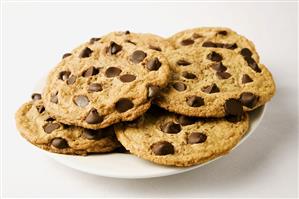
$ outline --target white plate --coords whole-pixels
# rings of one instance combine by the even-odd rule
[[[166,176],[180,173],[192,170],[198,168],[211,162],[216,160],[222,156],[216,158],[202,164],[190,167],[182,168],[166,166],[161,166],[139,158],[133,155],[129,154],[116,153],[106,154],[99,154],[84,156],[65,155],[61,154],[52,153],[42,150],[40,150],[49,156],[62,164],[74,169],[91,174],[101,176],[120,178],[134,179],[141,178],[148,178]],[[265,111],[265,105],[255,110],[250,113],[250,128],[246,134],[238,144],[234,148],[234,149],[247,139],[252,132],[256,129],[262,119],[263,115]],[[40,92],[45,80],[42,80],[36,88],[34,92]]]

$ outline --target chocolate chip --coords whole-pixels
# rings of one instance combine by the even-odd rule
[[[93,51],[89,48],[87,47],[84,49],[83,50],[80,54],[79,57],[82,58],[90,57],[90,56],[92,53]]]
[[[182,74],[183,77],[187,79],[196,79],[196,75],[192,73],[185,71],[183,71]]]
[[[125,112],[130,109],[134,107],[134,105],[132,101],[130,99],[126,98],[122,98],[120,99],[116,102],[115,107],[117,111],[118,112],[120,113]]]
[[[181,60],[183,59],[179,60],[176,62],[177,65],[184,66],[190,65],[191,63],[185,60]]]
[[[65,139],[61,138],[54,138],[51,143],[53,146],[59,149],[67,148],[68,147],[68,143]]]
[[[152,59],[148,62],[146,66],[147,66],[147,69],[151,71],[155,70],[155,71],[159,69],[161,65],[161,63],[158,58],[153,58],[155,59]]]
[[[195,39],[202,37],[200,34],[194,33],[193,32],[192,38]]]
[[[123,82],[131,82],[135,80],[136,78],[136,76],[134,75],[129,74],[125,74],[125,75],[120,76],[120,80]]]
[[[42,98],[41,95],[42,94],[37,93],[33,93],[31,96],[31,98],[33,101],[40,100]]]
[[[184,83],[180,82],[176,82],[172,84],[173,88],[177,90],[178,91],[182,91],[186,90],[187,87]]]
[[[252,57],[244,57],[245,61],[248,63],[249,67],[250,67],[255,71],[259,73],[261,72],[261,70],[258,66],[258,65]]]
[[[160,51],[162,51],[160,47],[151,45],[149,45],[149,48],[153,50]]]
[[[68,79],[71,74],[71,72],[69,71],[61,71],[58,76],[58,80],[59,79],[64,81]]]
[[[257,96],[250,92],[243,92],[240,97],[240,99],[239,99],[242,104],[242,105],[247,107],[252,108],[257,104],[258,98]]]
[[[78,106],[80,107],[84,107],[88,105],[89,103],[89,99],[84,95],[77,95],[79,96],[75,96],[73,99],[74,103]]]
[[[217,72],[216,74],[219,79],[227,79],[231,77],[231,74],[227,72]]]
[[[142,62],[147,55],[146,53],[140,50],[135,50],[137,51],[134,51],[130,58],[131,61],[136,64]]]
[[[135,45],[136,45],[136,43],[130,40],[125,40],[125,42]]]
[[[103,117],[99,115],[99,114],[95,108],[92,108],[89,112],[86,118],[85,117],[85,121],[89,124],[97,124],[102,122],[103,121]]]
[[[194,40],[190,39],[186,39],[181,41],[181,45],[186,46],[186,45],[190,45],[194,43]]]
[[[100,40],[102,38],[91,38],[89,42],[90,44],[94,44],[95,42]]]
[[[108,78],[118,76],[122,71],[120,68],[116,67],[109,67],[105,72],[106,77],[110,77]]]
[[[219,62],[223,60],[221,59],[223,59],[221,55],[213,51],[207,55],[207,59],[208,59],[212,61],[216,61]]]
[[[232,43],[234,44],[223,44],[223,48],[224,48],[232,50],[236,49],[238,47],[236,43]]]
[[[210,93],[209,94],[220,92],[220,91],[216,84],[214,82],[212,85],[203,87],[201,90],[206,93]]]
[[[122,50],[122,46],[117,44],[118,43],[116,43],[112,41],[111,40],[110,45],[108,49],[108,52],[112,55],[116,54],[120,51]]]
[[[205,42],[202,44],[202,47],[211,47],[216,48],[217,47],[216,43],[209,41]]]
[[[44,121],[51,122],[55,121],[55,119],[51,117],[48,118]]]
[[[83,134],[83,135],[86,139],[93,140],[99,140],[106,137],[111,136],[114,134],[114,128],[112,126],[102,129],[93,130],[89,129],[84,129]]]
[[[182,115],[178,115],[177,118],[178,123],[182,125],[183,126],[194,124],[197,120],[195,117],[190,117]]]
[[[82,76],[85,77],[89,77],[95,75],[99,73],[99,68],[94,68],[96,67],[92,66],[90,67],[82,73]]]
[[[43,105],[37,105],[36,108],[37,110],[40,114],[45,111],[45,109]]]
[[[103,90],[101,84],[97,83],[93,83],[89,85],[87,90],[89,91],[87,92],[95,92],[102,91]]]
[[[148,86],[148,92],[147,97],[150,98],[154,98],[158,96],[159,94],[160,88],[157,86],[152,85]]]
[[[57,97],[58,93],[59,92],[56,92],[52,94],[51,93],[50,102],[57,104],[58,102],[58,95]]]
[[[240,52],[240,54],[244,57],[251,57],[252,56],[252,52],[247,48],[243,48]]]
[[[166,141],[159,141],[159,142],[152,144],[150,148],[151,148],[151,149],[155,155],[163,155],[174,154],[175,150],[174,152],[174,146],[170,143]]]
[[[253,81],[249,75],[245,74],[242,76],[242,83],[245,84]]]
[[[242,116],[236,116],[230,115],[226,115],[225,118],[227,121],[234,123],[238,122],[242,120]]]
[[[130,32],[131,31],[127,30],[126,29],[125,34],[130,34]]]
[[[59,128],[60,126],[60,124],[56,123],[46,123],[44,126],[43,124],[43,128],[45,132],[49,134],[50,133]]]
[[[226,68],[222,63],[223,62],[217,62],[212,65],[212,69],[213,69],[218,72],[223,72],[227,70],[227,66]]]
[[[226,115],[239,116],[241,117],[243,113],[243,108],[241,102],[239,100],[233,99],[232,98],[227,100],[226,101],[224,107],[226,114]]]
[[[66,53],[62,56],[62,60],[63,59],[72,55],[71,53]]]
[[[194,132],[190,134],[188,138],[188,144],[196,144],[205,142],[207,138],[206,134],[202,133]]]
[[[223,30],[219,31],[216,33],[224,36],[226,36],[228,34],[227,31]]]
[[[187,104],[191,107],[199,107],[203,105],[204,105],[204,99],[202,97],[196,96],[189,96],[189,98],[188,96],[186,100]]]
[[[66,80],[67,85],[71,85],[75,83],[77,77],[75,75],[71,75],[67,81]]]

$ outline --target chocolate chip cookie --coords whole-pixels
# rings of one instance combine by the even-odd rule
[[[151,108],[146,114],[134,122],[116,125],[115,130],[117,138],[122,144],[122,145],[132,153],[144,159],[149,160],[155,163],[164,165],[185,166],[190,166],[202,163],[228,153],[239,141],[248,129],[249,123],[249,116],[245,113],[239,122],[233,122],[223,118],[209,118],[197,118],[180,115],[176,115],[156,108]]]
[[[113,127],[109,127],[104,129],[95,130],[80,128],[82,127],[71,126],[60,123],[57,121],[47,113],[40,98],[40,94],[34,94],[32,97],[33,101],[23,104],[16,113],[16,121],[17,127],[23,137],[34,145],[45,150],[56,153],[82,155],[86,155],[89,153],[100,153],[109,152],[121,146],[119,142],[116,139]]]
[[[241,38],[233,35],[229,36],[233,33],[227,31],[227,36],[222,32],[220,41],[217,40],[212,42],[223,42],[216,45],[204,45],[207,41],[201,41],[202,45],[198,44],[193,46],[189,45],[189,47],[185,45],[174,50],[168,50],[165,53],[168,58],[172,73],[170,79],[168,86],[161,92],[161,96],[155,102],[160,106],[170,111],[190,116],[207,117],[222,117],[226,115],[241,116],[243,111],[250,111],[264,104],[271,99],[275,92],[275,84],[271,74],[266,67],[258,62],[258,57],[249,45],[250,43],[246,44],[247,47],[242,48],[245,44]],[[225,48],[225,44],[230,44],[233,40],[239,48]],[[230,37],[227,41],[221,37]],[[205,39],[205,36],[197,38]],[[186,35],[192,34],[187,31]],[[171,39],[177,38],[179,36],[175,36]],[[179,42],[174,45],[181,45]]]
[[[252,54],[251,57],[257,62],[259,62],[259,57],[254,45],[252,42],[243,36],[228,28],[220,27],[202,27],[200,28],[196,28],[184,30],[175,34],[168,39],[173,45],[176,48],[205,47],[203,48],[220,48],[227,49],[232,51],[239,52],[244,48],[248,48]]]
[[[43,95],[45,109],[59,121],[68,124],[93,129],[103,128],[115,123],[122,121],[130,121],[140,116],[150,107],[151,101],[158,93],[160,89],[166,86],[169,76],[169,67],[168,62],[163,53],[165,49],[170,47],[169,43],[160,37],[149,34],[139,34],[127,32],[114,32],[100,38],[93,38],[88,42],[82,45],[71,52],[64,55],[62,61],[50,72]]]

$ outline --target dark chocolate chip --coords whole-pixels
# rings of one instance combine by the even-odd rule
[[[201,90],[206,93],[210,94],[220,92],[220,91],[216,84],[214,82],[212,85],[203,87]]]
[[[261,70],[258,66],[258,65],[252,57],[244,57],[245,61],[248,63],[249,67],[250,67],[256,72],[260,73],[261,71]]]
[[[245,84],[253,81],[249,75],[245,74],[242,76],[242,83]]]
[[[127,30],[126,29],[125,34],[130,34],[130,32],[131,31]]]
[[[89,91],[87,92],[95,92],[102,91],[103,90],[101,84],[97,83],[93,83],[89,85],[87,90]]]
[[[58,95],[57,97],[58,93],[59,92],[56,92],[52,94],[51,93],[50,102],[57,104],[58,102]]]
[[[247,107],[252,108],[257,104],[258,98],[257,96],[250,92],[243,92],[240,97],[240,99],[239,99],[242,104],[242,105]]]
[[[31,96],[31,98],[33,101],[40,100],[42,98],[41,94],[37,93],[33,93]]]
[[[176,82],[172,84],[173,88],[177,90],[178,91],[182,91],[186,90],[187,87],[184,83],[180,82]]]
[[[161,65],[161,63],[158,58],[153,58],[155,59],[152,59],[148,62],[146,66],[148,70],[152,71],[155,70],[155,71],[159,69]]]
[[[61,138],[54,138],[51,143],[53,146],[59,149],[67,148],[69,146],[68,143],[65,139]]]
[[[236,43],[232,43],[234,44],[223,44],[223,48],[224,48],[232,50],[236,49],[238,47]]]
[[[99,114],[95,108],[92,108],[89,112],[85,120],[88,124],[97,124],[102,122],[103,121],[103,117],[99,115]]]
[[[187,79],[196,79],[196,75],[192,73],[185,71],[183,71],[182,74],[183,77]]]
[[[117,44],[118,43],[116,43],[112,41],[111,40],[110,45],[108,49],[108,52],[112,55],[116,54],[120,51],[122,50],[122,46]]]
[[[63,59],[72,55],[71,53],[66,53],[62,56],[62,60]]]
[[[222,63],[223,62],[217,62],[212,65],[212,69],[213,69],[218,72],[223,72],[227,70],[227,66],[226,68]]]
[[[160,51],[162,51],[160,47],[151,45],[149,45],[149,48],[153,50]]]
[[[90,129],[84,129],[83,134],[83,135],[86,139],[93,140],[99,140],[106,137],[114,135],[114,128],[111,126],[108,127],[103,129],[92,130]]]
[[[239,100],[235,99],[231,99],[233,98],[226,100],[224,107],[226,114],[227,115],[238,116],[242,116],[243,112],[243,108],[241,102]]]
[[[106,77],[110,77],[108,78],[118,76],[122,71],[120,68],[116,67],[109,67],[105,72]]]
[[[40,114],[45,111],[45,109],[43,105],[37,105],[36,108],[37,110]]]
[[[136,76],[131,74],[125,74],[121,76],[120,75],[120,80],[123,82],[131,82],[135,80],[136,78]]]
[[[142,62],[147,55],[146,53],[140,50],[135,50],[137,51],[134,51],[130,58],[131,61],[136,64]]]
[[[182,125],[183,126],[194,124],[197,120],[197,118],[193,117],[186,116],[182,115],[178,115],[177,118],[178,123]]]
[[[117,111],[117,112],[121,113],[125,112],[130,109],[134,107],[134,105],[132,101],[130,99],[126,98],[122,98],[120,99],[116,102],[115,107]]]
[[[151,149],[155,155],[164,155],[173,154],[175,153],[174,148],[174,146],[170,143],[166,141],[160,141],[151,145]]]
[[[227,72],[217,72],[216,74],[219,79],[227,79],[231,77],[231,74]]]
[[[223,59],[221,55],[213,51],[207,55],[207,59],[210,59],[208,60],[219,62],[223,60],[221,59]]]
[[[150,98],[154,98],[158,96],[159,94],[160,88],[157,86],[152,85],[148,86],[148,92],[147,97]]]
[[[85,77],[89,77],[95,75],[99,73],[99,68],[94,68],[96,67],[92,66],[90,67],[82,73],[82,76]]]
[[[48,134],[52,132],[60,127],[60,124],[56,123],[45,123],[47,124],[43,125],[44,132],[48,133]]]
[[[193,33],[192,37],[193,39],[197,39],[203,36],[197,33]]]
[[[71,74],[71,72],[69,71],[61,71],[58,76],[58,80],[59,79],[64,81],[68,79]]]
[[[240,54],[244,57],[251,57],[252,56],[252,52],[247,48],[243,48],[240,52]]]
[[[178,60],[176,63],[177,65],[184,66],[190,65],[191,63],[185,60],[181,59],[182,60]]]
[[[226,115],[225,118],[227,121],[234,123],[238,122],[242,120],[242,116],[236,116],[230,115]]]
[[[213,42],[209,41],[207,41],[203,43],[202,46],[203,47],[211,47],[216,48],[217,46],[217,44]]]
[[[71,85],[75,83],[77,77],[74,75],[72,75],[68,78],[70,79],[67,79],[66,83],[69,85]]]
[[[73,99],[74,103],[78,106],[80,107],[84,107],[88,105],[89,103],[89,99],[84,95],[77,95],[79,96],[75,96]]]
[[[95,42],[100,40],[102,38],[91,38],[89,42],[90,44],[94,44]]]
[[[83,50],[80,54],[79,57],[82,58],[90,57],[90,56],[92,53],[93,51],[89,48],[87,47],[84,49]]]
[[[181,41],[181,45],[185,46],[188,45],[192,45],[194,42],[194,40],[190,39],[186,39]]]
[[[55,119],[51,117],[48,118],[44,121],[51,122],[55,121]]]
[[[198,132],[194,132],[190,134],[188,138],[188,144],[196,144],[205,142],[207,138],[206,134]]]
[[[191,107],[199,107],[203,105],[204,105],[204,99],[202,97],[196,96],[189,96],[189,98],[188,96],[186,100],[187,104]]]
[[[224,36],[226,36],[228,34],[227,31],[223,30],[219,31],[216,33]]]

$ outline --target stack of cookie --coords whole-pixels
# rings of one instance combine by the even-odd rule
[[[23,137],[33,144],[48,151],[59,153],[85,155],[91,153],[113,152],[122,146],[132,154],[159,164],[181,166],[189,166],[201,163],[229,152],[238,142],[249,128],[249,118],[247,112],[263,105],[275,94],[275,85],[270,72],[263,64],[259,63],[259,57],[252,42],[228,28],[197,28],[180,32],[167,39],[151,34],[139,34],[128,32],[114,32],[99,38],[93,38],[78,47],[71,52],[64,55],[60,63],[48,74],[48,79],[42,94],[36,93],[32,95],[32,100],[24,104],[17,112],[16,116],[17,126]]]

